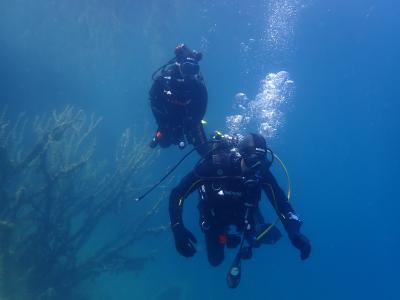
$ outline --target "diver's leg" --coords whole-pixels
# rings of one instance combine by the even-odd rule
[[[151,108],[154,117],[158,126],[158,127],[150,143],[150,148],[154,148],[158,145],[163,148],[165,148],[171,145],[171,116],[165,106],[165,103],[157,97],[153,98],[150,98]]]
[[[154,106],[152,106],[152,110],[158,126],[156,131],[150,143],[150,148],[154,148],[158,145],[163,148],[169,147],[170,146],[172,142],[171,143],[172,138],[171,137],[172,133],[171,132],[171,128],[172,126],[170,120],[169,122],[170,116],[166,113],[159,110]]]
[[[201,122],[193,124],[192,124],[186,127],[186,136],[189,144],[191,144],[195,147],[197,148],[197,152],[203,157],[208,153],[209,153],[210,148],[211,150],[210,144],[207,143],[207,138],[202,123],[201,125]]]
[[[224,243],[221,243],[220,239],[219,238],[221,234],[223,234],[222,230],[220,230],[217,228],[212,228],[212,229],[205,231],[205,237],[208,259],[209,263],[213,266],[217,266],[222,263],[222,262],[224,258]]]
[[[184,149],[186,146],[185,136],[184,133],[184,129],[183,125],[179,124],[177,124],[174,126],[173,133],[173,143],[177,145],[180,149]]]
[[[153,148],[154,148],[158,145],[163,148],[165,148],[169,147],[172,143],[171,139],[171,135],[170,131],[167,126],[163,124],[161,127],[159,124],[158,128],[154,134],[154,135],[150,143],[150,147]]]

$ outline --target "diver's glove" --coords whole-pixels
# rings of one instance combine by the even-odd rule
[[[284,225],[287,231],[292,244],[295,247],[300,251],[300,257],[303,261],[309,257],[311,250],[311,245],[308,239],[304,235],[300,233],[300,228],[303,222],[300,219],[294,212],[289,212],[286,219],[285,220]]]
[[[300,252],[300,258],[303,260],[307,259],[309,257],[311,250],[311,246],[310,242],[307,237],[306,237],[302,234],[298,232],[298,233],[293,234],[289,235],[289,237],[293,246],[297,248]]]
[[[196,250],[194,246],[194,244],[198,242],[197,241],[194,235],[181,224],[179,223],[175,223],[177,224],[172,225],[172,229],[174,237],[176,249],[181,255],[187,257],[191,257],[195,254]]]

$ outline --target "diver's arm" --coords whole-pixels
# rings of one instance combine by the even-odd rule
[[[158,76],[154,81],[150,89],[149,93],[149,97],[151,109],[157,121],[158,125],[165,123],[169,118],[169,110],[167,106],[167,96],[165,93],[166,85],[165,80],[162,76]]]
[[[188,129],[188,134],[187,136],[190,144],[193,144],[197,151],[201,157],[205,157],[210,151],[212,147],[211,146],[211,142],[208,142],[207,139],[204,129],[204,128],[201,122],[199,122],[194,124],[189,128]]]
[[[197,109],[197,113],[199,114],[201,120],[203,118],[206,112],[208,100],[208,94],[207,89],[204,83],[204,81],[200,81],[202,82],[199,82],[198,93],[198,100],[199,100],[197,104],[198,105]]]
[[[289,236],[299,232],[302,222],[299,218],[295,213],[293,208],[290,203],[285,193],[282,189],[278,184],[276,179],[270,171],[267,171],[263,179],[263,189],[265,193],[266,193],[271,204],[275,210],[286,230]]]
[[[202,120],[206,112],[208,97],[207,90],[204,84],[204,82],[199,80],[193,89],[194,96],[194,100],[191,105],[187,112],[190,121],[186,124],[187,136],[190,144],[197,148],[197,152],[203,157],[208,153],[211,148],[209,143],[207,143],[207,138],[203,127]]]
[[[153,81],[153,82],[151,87],[149,91],[149,98],[151,102],[151,103],[159,101],[162,95],[163,91],[163,78],[160,76]]]
[[[307,237],[300,232],[300,228],[303,222],[300,219],[295,213],[287,197],[284,192],[280,187],[277,182],[275,178],[270,171],[267,171],[264,177],[263,188],[276,212],[280,219],[285,229],[288,234],[290,240],[294,247],[300,251],[300,258],[303,260],[308,258],[310,254],[311,250],[311,246],[310,242]]]
[[[186,107],[186,117],[188,122],[194,122],[196,123],[201,121],[206,113],[208,100],[208,94],[207,89],[204,83],[201,79],[197,79],[189,83],[186,87],[186,93],[182,93],[180,96],[184,98],[185,101],[189,101]]]
[[[203,183],[215,172],[214,167],[212,163],[209,159],[202,159],[195,167],[191,172],[189,172],[171,192],[169,202],[169,213],[171,222],[172,230],[177,223],[183,225],[182,217],[184,200]]]
[[[183,256],[190,257],[194,255],[196,251],[196,249],[194,245],[197,241],[195,237],[183,224],[182,216],[183,210],[183,203],[185,198],[196,189],[201,180],[195,171],[192,171],[182,179],[178,186],[172,190],[170,197],[169,206],[169,212],[171,223],[171,228],[173,233],[176,250]]]
[[[200,182],[200,178],[195,171],[191,171],[180,181],[179,185],[174,188],[171,192],[169,200],[169,213],[171,224],[172,229],[180,225],[183,225],[182,215],[183,213],[183,205],[185,198],[191,194],[198,186]]]

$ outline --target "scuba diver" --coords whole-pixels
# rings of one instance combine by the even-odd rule
[[[180,44],[175,49],[175,57],[168,62],[153,73],[152,78],[154,81],[149,93],[152,112],[158,125],[158,128],[149,146],[153,148],[158,145],[163,148],[169,147],[171,144],[175,144],[182,149],[189,143],[195,146],[201,156],[208,152],[208,147],[207,140],[202,123],[202,119],[206,111],[208,96],[204,80],[200,72],[199,61],[203,58],[201,53],[190,49],[184,44]]]
[[[227,283],[229,287],[234,288],[239,284],[241,276],[241,260],[251,258],[253,248],[257,248],[262,244],[274,244],[282,235],[273,224],[266,224],[260,212],[259,205],[263,189],[285,229],[293,246],[300,251],[300,257],[303,261],[309,257],[311,250],[311,245],[309,241],[300,231],[302,221],[295,213],[285,193],[280,187],[269,169],[275,156],[266,145],[266,141],[261,135],[252,133],[247,135],[239,142],[233,138],[220,135],[220,141],[214,143],[209,153],[201,159],[191,172],[189,172],[171,192],[169,202],[169,213],[176,249],[182,256],[189,257],[195,255],[196,249],[194,245],[197,241],[194,235],[185,227],[182,216],[184,200],[197,189],[200,197],[198,205],[200,216],[200,226],[205,238],[208,260],[213,267],[218,265],[224,260],[224,248],[240,248],[227,274]]]

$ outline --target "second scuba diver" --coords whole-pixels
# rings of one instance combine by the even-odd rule
[[[204,80],[200,71],[199,62],[202,58],[202,53],[189,49],[185,44],[180,44],[175,49],[175,57],[166,64],[153,73],[152,77],[154,81],[150,90],[150,101],[152,112],[158,124],[158,128],[150,144],[153,149],[158,145],[164,148],[168,147],[172,144],[177,144],[182,150],[188,143],[195,146],[200,155],[204,155],[208,150],[207,139],[203,128],[202,121],[206,111],[208,96]]]

